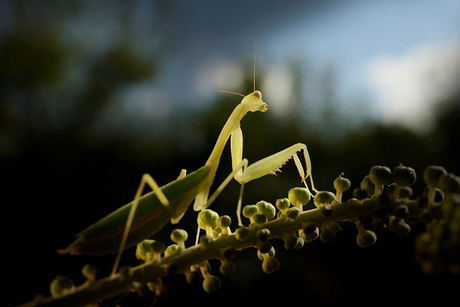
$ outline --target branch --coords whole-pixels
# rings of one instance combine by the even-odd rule
[[[200,244],[187,248],[182,247],[187,235],[182,232],[176,233],[174,239],[178,244],[169,246],[161,258],[161,254],[139,244],[136,254],[146,262],[134,268],[121,268],[119,273],[96,281],[89,278],[86,283],[75,288],[71,292],[55,297],[38,297],[34,300],[21,306],[81,306],[91,304],[123,294],[130,290],[135,291],[146,285],[160,297],[163,292],[161,277],[181,273],[193,280],[197,274],[204,278],[203,287],[206,292],[211,292],[220,288],[220,279],[209,274],[206,266],[209,259],[219,259],[222,263],[221,272],[225,274],[232,272],[231,260],[237,252],[243,249],[254,247],[258,248],[264,272],[270,273],[278,268],[278,261],[273,256],[273,248],[269,240],[277,238],[284,240],[286,249],[296,249],[319,237],[324,242],[329,242],[340,228],[337,222],[348,222],[355,223],[358,231],[357,244],[362,247],[374,244],[376,240],[376,234],[387,227],[384,222],[388,223],[389,230],[400,235],[407,235],[410,231],[410,227],[405,221],[421,221],[427,223],[429,229],[418,237],[416,242],[417,258],[425,272],[431,273],[448,267],[452,272],[459,272],[460,265],[456,251],[460,245],[458,237],[460,217],[460,179],[452,174],[438,174],[436,180],[443,187],[442,191],[425,178],[428,185],[428,193],[411,200],[411,191],[408,186],[415,182],[415,173],[408,175],[413,169],[407,168],[400,173],[401,169],[395,169],[393,173],[393,183],[386,187],[386,194],[380,186],[388,183],[387,170],[376,175],[371,169],[371,176],[366,176],[361,183],[361,189],[354,189],[354,199],[344,203],[340,202],[342,192],[349,188],[349,183],[340,176],[335,183],[337,195],[325,191],[317,193],[313,199],[317,208],[302,212],[302,208],[310,199],[310,194],[306,188],[293,188],[289,193],[289,199],[279,199],[275,205],[280,210],[276,215],[274,206],[266,202],[246,206],[242,213],[252,221],[249,227],[239,227],[233,234],[228,227],[229,222],[221,219],[216,223],[218,214],[210,210],[201,211],[198,220],[201,228],[208,229],[207,236],[201,237]],[[452,249],[455,256],[446,260],[442,257]],[[372,230],[365,229],[372,224]],[[442,243],[447,237],[448,243]],[[213,228],[214,234],[208,231]]]

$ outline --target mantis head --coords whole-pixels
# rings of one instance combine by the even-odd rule
[[[262,97],[262,93],[257,90],[249,94],[244,97],[241,103],[247,107],[248,111],[254,112],[259,111],[264,112],[268,110],[268,108],[267,104],[263,102]]]

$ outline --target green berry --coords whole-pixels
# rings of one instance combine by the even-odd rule
[[[342,192],[348,190],[351,186],[351,181],[348,179],[341,176],[338,176],[334,181],[334,187],[337,191],[341,191]]]
[[[276,214],[276,210],[274,206],[270,203],[265,201],[261,201],[256,204],[256,205],[258,208],[259,212],[265,215],[268,221],[272,220],[275,216]]]
[[[210,275],[206,277],[205,277],[202,285],[205,292],[210,293],[211,293],[217,290],[221,287],[221,280],[216,276]]]
[[[377,237],[373,231],[369,230],[365,230],[359,232],[356,239],[357,244],[361,247],[366,247],[375,244]]]
[[[413,192],[412,188],[411,188],[407,186],[403,186],[398,189],[397,190],[400,198],[408,198],[412,196]]]
[[[172,231],[170,237],[172,241],[176,243],[186,241],[188,238],[188,234],[185,230],[181,229],[176,229]]]
[[[243,226],[238,228],[235,231],[235,238],[240,241],[243,241],[248,237],[249,233],[249,229]]]
[[[320,212],[321,216],[326,217],[330,216],[332,213],[332,207],[329,205],[325,205],[327,206],[323,206],[320,208]]]
[[[335,233],[336,233],[333,228],[332,228],[327,225],[323,225],[321,228],[320,236],[320,240],[325,243],[329,242],[333,239],[335,238]]]
[[[455,175],[451,173],[447,173],[440,176],[437,183],[439,188],[446,194],[453,193],[460,193],[460,178]]]
[[[303,206],[309,202],[311,198],[311,195],[309,191],[305,188],[300,187],[296,187],[289,190],[288,194],[288,198],[291,203],[295,206],[302,211],[303,210]]]
[[[355,190],[354,188],[353,195],[354,197],[359,200],[362,200],[368,197],[368,195],[369,195],[367,191],[363,189],[356,188]]]
[[[234,272],[235,268],[235,264],[233,262],[229,261],[224,261],[221,263],[220,270],[221,274],[227,276]]]
[[[263,224],[267,222],[267,217],[263,213],[260,212],[256,213],[253,217],[254,223],[258,224],[260,224],[258,225]]]
[[[292,207],[288,209],[287,209],[285,214],[287,219],[291,220],[292,221],[296,220],[299,216],[300,214],[300,210],[296,207]]]
[[[258,230],[256,234],[257,240],[262,241],[267,241],[269,239],[270,235],[270,230],[266,228],[265,228]]]
[[[315,223],[311,222],[307,222],[309,223],[304,224],[302,228],[303,232],[307,235],[309,235],[316,231],[317,227]]]
[[[304,240],[301,238],[300,238],[293,234],[291,234],[283,236],[284,244],[284,248],[285,246],[286,250],[292,250],[301,248],[304,244]]]
[[[273,246],[271,242],[267,240],[268,241],[256,241],[256,247],[260,252],[260,253],[264,254],[270,251],[270,250]]]
[[[260,211],[256,205],[246,205],[243,209],[243,216],[247,218],[251,218]]]
[[[51,282],[50,287],[50,292],[52,297],[54,298],[73,292],[75,289],[75,285],[72,280],[66,277],[62,276],[58,276]]]
[[[224,216],[220,216],[217,221],[217,226],[220,228],[225,228],[230,226],[232,221],[230,217],[231,216],[225,215]]]
[[[166,249],[164,253],[164,256],[167,257],[172,255],[176,253],[180,250],[179,246],[176,244],[171,244],[173,245],[169,245]]]
[[[201,211],[198,215],[197,221],[200,228],[206,230],[210,226],[213,230],[217,225],[217,221],[219,217],[219,216],[215,211],[208,209],[206,209]]]
[[[144,261],[151,261],[152,258],[148,258],[156,254],[160,254],[165,250],[165,246],[162,242],[154,240],[146,239],[137,244],[136,255],[138,258]]]
[[[318,227],[316,227],[314,231],[308,234],[304,233],[303,230],[300,230],[299,232],[299,236],[306,242],[310,242],[318,238],[320,232]]]
[[[335,196],[332,192],[326,191],[319,191],[314,197],[314,203],[316,207],[318,207],[325,206],[329,204],[333,201],[335,200]]]
[[[437,187],[437,183],[440,177],[443,175],[447,174],[447,173],[444,167],[431,165],[426,168],[423,174],[423,177],[425,182],[428,186]]]
[[[415,183],[416,179],[416,174],[413,168],[408,167],[401,165],[395,168],[393,172],[393,180],[396,185],[401,186],[411,186]]]
[[[281,211],[284,211],[289,208],[291,204],[288,198],[283,198],[281,199],[277,199],[276,204],[276,208]]]
[[[260,252],[260,250],[257,251],[257,255],[260,260],[263,260],[265,256],[274,257],[276,253],[276,252],[273,246],[272,246],[268,252],[264,253],[264,254]]]
[[[275,271],[279,268],[279,263],[277,259],[273,257],[265,257],[262,263],[262,267],[264,272],[269,274]]]
[[[368,175],[364,177],[360,184],[361,189],[364,190],[369,194],[367,195],[373,195],[375,190],[375,186],[370,179],[370,176]]]
[[[391,177],[391,171],[388,167],[376,165],[372,167],[369,174],[369,178],[372,183],[376,186],[382,186],[386,184],[390,181]]]

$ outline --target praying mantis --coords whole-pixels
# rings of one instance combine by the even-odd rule
[[[241,94],[222,91],[243,96],[242,101],[235,108],[226,122],[205,165],[192,173],[187,174],[186,170],[182,169],[177,179],[161,187],[156,182],[148,173],[144,174],[136,192],[133,201],[121,207],[79,233],[76,240],[66,248],[57,252],[61,254],[69,253],[75,255],[101,255],[119,251],[111,274],[116,274],[122,251],[153,235],[161,229],[171,220],[173,224],[178,223],[194,199],[194,210],[199,211],[208,208],[214,201],[220,193],[233,178],[240,183],[240,192],[236,210],[239,226],[243,225],[241,218],[243,188],[244,184],[268,174],[273,174],[290,159],[293,158],[299,174],[307,189],[306,179],[310,177],[312,189],[316,192],[311,172],[311,163],[306,144],[298,143],[248,166],[248,160],[243,158],[243,136],[240,121],[250,112],[265,112],[269,109],[267,105],[262,99],[262,93],[255,88],[255,57],[254,55],[254,91],[246,96]],[[210,190],[224,149],[229,139],[231,147],[232,171],[209,198]],[[306,174],[297,153],[303,150],[306,166]],[[146,184],[153,190],[142,195]]]

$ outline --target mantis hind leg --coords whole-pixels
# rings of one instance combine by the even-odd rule
[[[155,193],[161,203],[169,213],[173,216],[173,213],[169,207],[169,201],[164,194],[154,179],[147,173],[142,175],[141,181],[135,194],[135,196],[131,207],[128,216],[124,231],[117,255],[112,271],[112,275],[116,273],[125,246],[131,227],[138,206],[139,200],[146,185],[148,185]],[[186,176],[186,170],[182,169],[179,175],[178,179],[182,178]]]

